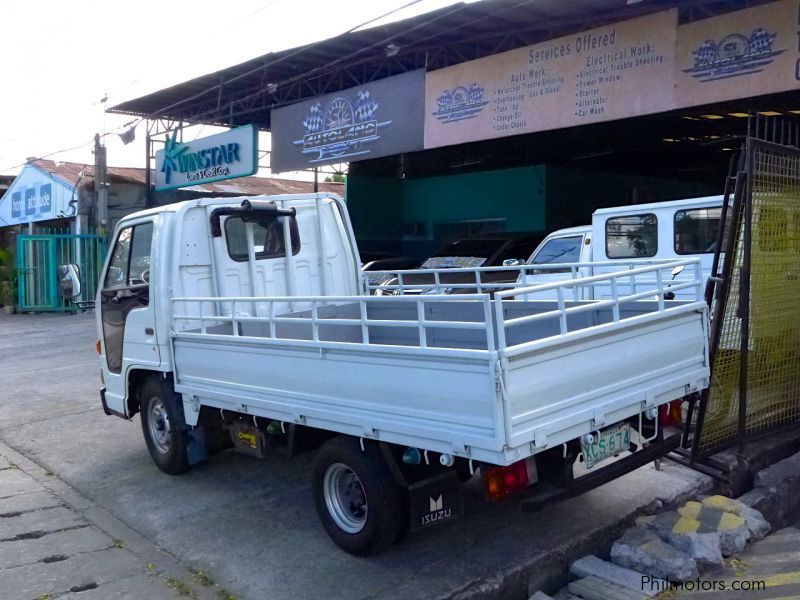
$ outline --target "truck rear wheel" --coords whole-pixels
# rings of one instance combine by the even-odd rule
[[[401,531],[403,519],[403,497],[401,489],[394,480],[378,448],[370,443],[363,452],[357,439],[346,437],[337,437],[325,443],[320,449],[314,464],[312,486],[316,510],[325,529],[334,542],[347,552],[361,555],[376,554],[396,541]]]
[[[140,392],[141,420],[144,437],[151,457],[160,470],[173,475],[182,473],[190,469],[187,454],[188,442],[182,404],[179,398],[165,381],[151,377],[144,382]]]

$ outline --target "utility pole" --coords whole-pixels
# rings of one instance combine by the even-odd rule
[[[95,133],[94,142],[95,165],[94,174],[96,199],[96,218],[100,235],[105,238],[108,221],[108,193],[107,174],[106,151],[105,147],[100,144],[100,135]]]

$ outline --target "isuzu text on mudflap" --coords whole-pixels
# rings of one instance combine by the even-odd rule
[[[97,296],[97,322],[103,383],[102,402],[106,413],[129,419],[138,411],[147,447],[158,468],[177,475],[225,446],[259,457],[283,445],[289,454],[316,448],[311,484],[318,515],[333,541],[348,552],[367,554],[386,548],[408,531],[451,520],[462,511],[460,484],[479,470],[488,498],[498,499],[519,493],[528,507],[588,489],[659,457],[678,444],[668,421],[680,399],[708,385],[707,316],[697,258],[621,267],[618,271],[521,288],[470,294],[369,295],[345,205],[337,196],[318,194],[189,201],[130,214],[118,223]],[[665,288],[675,268],[695,275],[679,285],[695,292],[690,300],[665,300]],[[584,300],[583,287],[599,285],[612,291],[600,300]]]

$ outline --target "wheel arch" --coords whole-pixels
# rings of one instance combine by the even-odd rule
[[[172,373],[163,372],[144,368],[138,368],[134,367],[127,371],[126,394],[126,408],[129,419],[141,410],[141,400],[139,396],[139,391],[144,383],[151,378],[168,379],[171,384],[172,378]]]

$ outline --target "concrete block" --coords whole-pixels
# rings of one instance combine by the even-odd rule
[[[723,559],[720,542],[720,534],[717,530],[708,531],[701,522],[694,519],[685,517],[674,510],[658,515],[648,523],[647,527],[654,531],[667,543],[690,556],[700,565],[717,567],[722,565]]]
[[[687,554],[669,545],[662,540],[660,536],[650,529],[636,528],[631,528],[618,540],[614,542],[611,551],[611,560],[617,565],[635,570],[643,574],[671,581],[684,581],[698,577],[698,570],[696,561]]]
[[[586,600],[648,600],[649,596],[641,592],[636,591],[595,576],[592,575],[569,583],[568,588],[570,592]]]
[[[26,512],[63,505],[60,499],[46,491],[27,493],[0,499],[0,519],[11,513],[17,513]]]
[[[61,561],[46,563],[36,563],[4,570],[2,583],[3,588],[12,592],[7,598],[40,598],[44,596],[53,596],[94,585],[99,585],[141,574],[142,566],[139,560],[129,551],[122,549],[111,549],[76,555]]]
[[[178,593],[169,589],[164,580],[158,575],[146,575],[142,574],[97,586],[91,589],[59,596],[59,600],[118,600],[141,599],[159,600],[176,599],[180,597]],[[191,597],[190,594],[183,597]]]
[[[35,563],[56,555],[67,556],[109,548],[113,545],[113,540],[93,527],[80,527],[82,528],[50,533],[39,538],[0,542],[0,569],[6,569],[18,566]]]
[[[12,540],[18,536],[34,535],[87,525],[86,521],[77,514],[62,506],[57,506],[36,511],[22,513],[18,516],[4,518],[0,519],[0,540]]]
[[[19,469],[13,468],[0,470],[0,499],[7,498],[21,494],[32,492],[44,491],[43,486]]]
[[[776,489],[785,484],[791,484],[800,481],[800,452],[768,467],[758,472],[754,478],[754,486],[770,489]]]
[[[738,515],[712,506],[706,506],[698,502],[688,502],[676,512],[688,521],[694,520],[702,524],[697,531],[701,533],[718,532],[720,548],[723,556],[730,556],[742,551],[745,547],[750,537],[750,530],[745,520]]]
[[[770,524],[759,511],[737,500],[718,495],[703,498],[702,502],[703,506],[711,507],[729,512],[738,515],[744,519],[750,532],[750,541],[761,539],[769,533],[770,529]]]
[[[800,452],[758,472],[754,479],[755,488],[739,499],[743,503],[758,510],[774,529],[779,529],[795,522],[800,514]]]
[[[643,575],[638,572],[601,559],[593,555],[588,555],[572,563],[570,567],[570,573],[579,578],[591,576],[595,576],[641,593],[649,597],[654,597],[662,590],[667,588],[667,581],[656,581],[652,587],[643,585]]]

